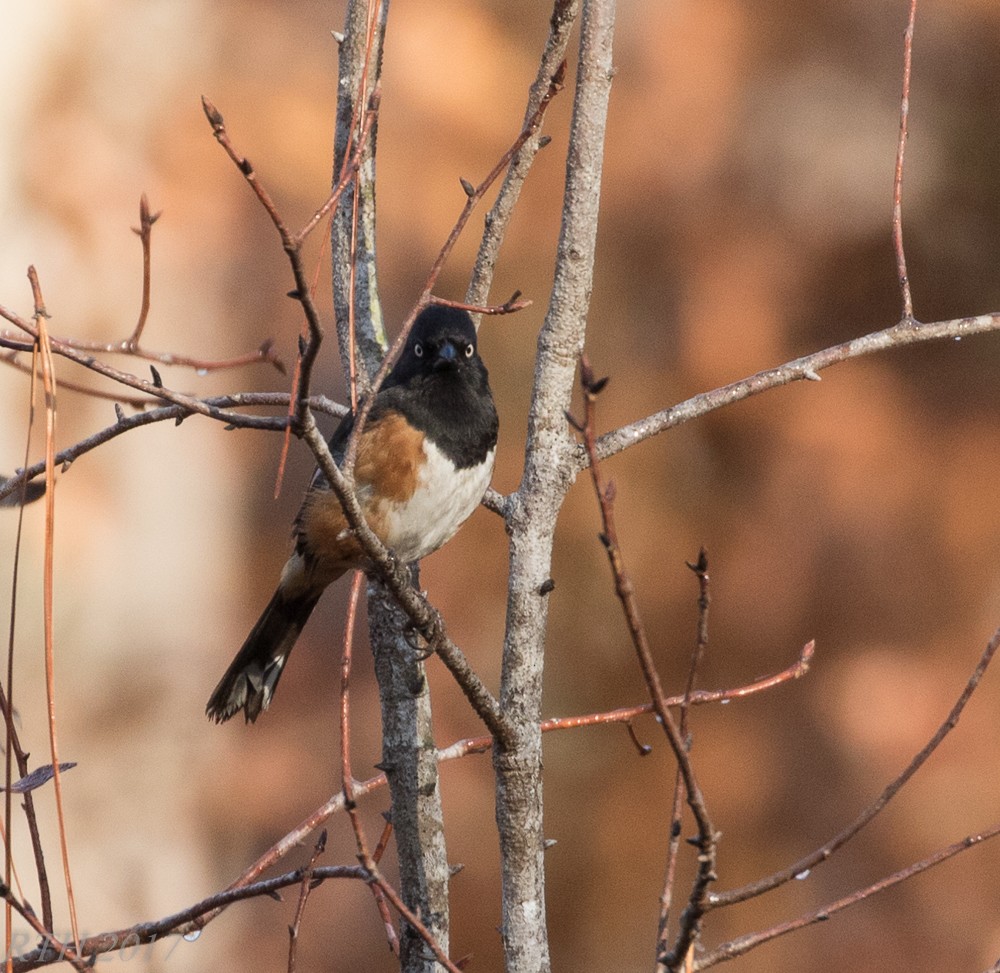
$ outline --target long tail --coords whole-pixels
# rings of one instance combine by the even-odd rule
[[[243,708],[247,723],[253,722],[269,705],[284,666],[293,646],[320,597],[322,588],[289,595],[279,587],[209,699],[206,709],[207,716],[219,724],[226,721]]]

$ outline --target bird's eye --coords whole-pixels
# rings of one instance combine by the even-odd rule
[[[473,355],[475,350],[473,344],[466,344],[465,351],[465,357],[470,359]]]
[[[423,345],[419,342],[416,342],[413,348],[414,355],[418,358],[422,358],[424,353]]]

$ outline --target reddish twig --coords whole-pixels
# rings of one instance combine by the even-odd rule
[[[904,59],[900,117],[900,126],[894,175],[893,197],[892,235],[897,267],[898,280],[901,291],[903,308],[903,323],[913,321],[913,303],[903,244],[902,221],[902,191],[905,149],[908,133],[908,121],[912,58],[912,46],[916,12],[917,0],[911,0],[908,21],[904,36]]]
[[[669,951],[658,953],[657,962],[670,970],[676,969],[693,948],[699,937],[710,884],[717,879],[715,868],[718,838],[690,760],[687,743],[669,708],[652,655],[631,579],[628,574],[617,538],[614,517],[615,488],[613,481],[605,483],[597,454],[594,416],[597,396],[608,380],[595,378],[586,356],[581,355],[580,371],[585,413],[582,423],[568,416],[571,423],[581,434],[590,462],[591,475],[600,510],[603,528],[601,536],[611,567],[617,595],[621,603],[633,645],[657,715],[677,760],[687,800],[697,826],[698,866],[687,905],[682,914],[675,944]],[[690,703],[690,693],[683,697]]]
[[[435,296],[429,297],[429,303],[465,310],[472,314],[495,316],[511,314],[531,306],[533,302],[528,299],[521,299],[521,291],[517,291],[504,303],[497,305],[490,305],[472,304],[459,301],[455,301]]]
[[[61,390],[81,393],[92,398],[103,399],[117,402],[139,410],[151,405],[157,404],[162,400],[149,397],[138,397],[124,396],[116,391],[101,390],[70,381],[62,380],[59,385]],[[17,350],[0,355],[0,361],[25,374],[32,374],[33,366],[19,360]],[[32,348],[32,343],[22,343],[24,349]],[[0,345],[5,344],[0,340]]]
[[[14,716],[14,651],[16,628],[16,612],[20,556],[24,517],[24,507],[29,498],[29,483],[26,479],[20,485],[20,500],[12,563],[11,597],[9,618],[6,693],[0,685],[0,708],[5,722],[5,784],[4,807],[5,861],[4,880],[7,887],[11,887],[14,870],[12,851],[12,772],[15,759],[21,779],[28,773],[28,755],[21,745]],[[24,796],[23,806],[34,856],[42,911],[42,925],[50,930],[54,927],[49,884],[33,797],[29,790]],[[25,465],[30,452],[35,410],[36,372],[33,367],[29,392],[27,432],[25,444]],[[7,957],[11,952],[12,914],[13,904],[6,902],[5,944]]]
[[[363,571],[355,571],[352,581],[345,624],[341,669],[340,716],[342,792],[344,796],[344,806],[347,812],[355,838],[358,859],[365,868],[374,871],[377,867],[378,859],[369,852],[367,840],[354,797],[355,780],[353,774],[350,755],[350,676],[352,665],[354,631],[358,604],[364,579]],[[369,883],[380,915],[387,930],[392,930],[389,939],[390,949],[395,944],[398,956],[398,939],[393,928],[383,890],[378,883]]]
[[[255,351],[226,360],[207,360],[164,352],[149,351],[140,347],[140,340],[149,315],[151,300],[151,247],[152,227],[162,213],[151,213],[147,197],[143,194],[140,201],[140,226],[132,229],[140,238],[143,256],[143,272],[142,295],[137,323],[129,337],[119,342],[98,342],[73,339],[59,339],[60,345],[80,351],[127,355],[164,365],[189,367],[201,372],[206,372],[234,368],[261,362],[269,363],[283,373],[285,369],[283,364],[273,351],[273,339],[268,339]],[[7,332],[0,332],[0,339],[8,339]],[[5,357],[0,359],[16,365],[12,359]],[[78,391],[86,391],[90,394],[100,394],[77,387]]]
[[[539,134],[540,126],[533,136],[529,137],[513,157],[492,205],[485,218],[483,233],[465,298],[474,304],[485,303],[491,288],[495,266],[522,188],[538,153],[549,141],[548,137]],[[538,106],[549,90],[552,79],[565,59],[571,33],[579,12],[579,0],[555,0],[549,23],[549,33],[535,78],[530,87],[524,115],[525,125],[531,120]]]
[[[755,882],[729,891],[715,893],[709,897],[708,908],[719,908],[754,898],[792,880],[798,875],[808,871],[830,858],[835,851],[845,844],[878,815],[922,766],[956,725],[963,710],[978,686],[1000,643],[1000,628],[989,641],[966,685],[950,712],[929,741],[897,778],[886,787],[875,801],[850,824],[831,840],[790,866]]]
[[[697,561],[687,565],[698,577],[699,587],[697,635],[690,662],[687,679],[678,719],[680,733],[690,751],[691,744],[688,726],[688,713],[700,664],[708,644],[708,611],[710,603],[710,594],[707,555],[702,547]],[[675,775],[674,792],[670,817],[666,872],[660,899],[660,911],[658,925],[656,954],[659,958],[667,953],[671,904],[681,839],[682,811],[685,794],[683,777],[679,765]]]
[[[431,932],[415,913],[406,906],[395,889],[376,872],[369,882],[378,886],[397,911],[424,941],[439,963],[450,973],[462,973],[458,966],[446,955]]]
[[[307,900],[311,891],[314,887],[314,872],[317,860],[325,851],[327,839],[327,833],[324,828],[315,844],[308,863],[303,872],[295,914],[292,922],[288,928],[289,936],[288,973],[294,973],[296,964],[298,938]]]
[[[696,961],[692,969],[700,971],[730,959],[743,955],[759,945],[809,925],[828,920],[838,912],[864,901],[871,897],[950,859],[967,850],[1000,835],[1000,823],[981,832],[971,835],[942,849],[930,856],[850,894],[794,919],[722,944]]]
[[[142,293],[139,316],[132,334],[126,343],[131,351],[137,350],[147,320],[150,307],[151,287],[151,248],[152,226],[159,219],[161,212],[151,213],[147,196],[143,193],[140,199],[140,226],[132,229],[140,238],[143,256],[143,278]]]
[[[399,958],[401,947],[398,933],[389,913],[385,896],[379,891],[376,900],[382,919],[390,949],[395,956]],[[371,858],[377,863],[380,863],[393,832],[393,827],[391,820],[387,820]]]
[[[48,728],[60,846],[70,922],[74,945],[80,942],[74,893],[70,868],[61,779],[55,706],[54,627],[54,550],[55,480],[56,382],[51,348],[47,332],[47,313],[37,272],[33,266],[27,270],[33,295],[35,325],[38,333],[39,353],[45,398],[46,430],[45,450],[46,460],[46,503],[43,582],[44,650]]]
[[[566,62],[562,61],[551,78],[547,89],[534,112],[527,120],[517,138],[479,185],[475,187],[463,179],[462,186],[468,197],[461,213],[432,266],[422,294],[421,303],[427,302],[443,266],[462,232],[474,208],[528,140],[536,134],[541,125],[546,111],[553,98],[563,87],[566,70]]]
[[[219,420],[243,424],[244,420],[239,417],[228,416],[224,413],[205,404],[203,400],[168,388],[163,385],[157,372],[153,368],[153,382],[144,381],[129,373],[121,371],[94,357],[91,353],[73,347],[72,343],[65,343],[49,335],[48,342],[53,353],[84,367],[121,385],[138,390],[160,401],[166,401],[183,406],[191,413],[197,413]],[[40,340],[37,326],[6,308],[0,305],[0,315],[29,335],[34,342]],[[258,417],[247,417],[249,426],[253,426]]]
[[[308,236],[335,205],[354,178],[365,143],[377,116],[379,93],[377,87],[369,102],[361,132],[350,164],[326,200],[298,232],[291,232],[249,160],[237,152],[230,139],[221,112],[206,98],[202,98],[203,108],[216,139],[237,167],[267,213],[278,233],[289,261],[296,287],[289,294],[300,303],[308,326],[308,336],[299,356],[296,424],[303,424],[308,407],[306,402],[310,394],[312,369],[319,351],[324,333],[301,256],[302,246]]]

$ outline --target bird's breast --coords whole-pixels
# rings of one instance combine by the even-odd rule
[[[423,441],[423,462],[419,464],[412,494],[408,499],[382,499],[376,520],[380,523],[379,535],[403,562],[416,561],[435,551],[450,539],[479,504],[490,482],[496,450],[491,448],[481,464],[460,469],[429,439]]]

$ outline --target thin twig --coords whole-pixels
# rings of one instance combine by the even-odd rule
[[[703,547],[695,563],[688,563],[688,567],[697,575],[699,586],[697,634],[691,657],[684,693],[680,707],[678,723],[680,732],[689,750],[691,745],[688,723],[688,714],[699,668],[708,643],[708,614],[710,603],[710,584],[707,555]],[[674,884],[681,840],[682,811],[685,794],[683,777],[679,765],[675,775],[674,792],[670,817],[666,870],[660,901],[660,913],[658,923],[656,956],[661,957],[667,952],[670,917]],[[658,969],[663,967],[658,961]]]
[[[116,423],[57,453],[55,458],[56,464],[64,470],[76,459],[108,441],[130,430],[152,423],[172,420],[178,423],[192,414],[186,406],[170,405],[131,416],[120,415]],[[215,413],[212,417],[218,419],[231,418],[233,427],[281,431],[287,427],[288,419],[284,417],[258,417],[226,412],[230,407],[283,406],[290,402],[289,393],[237,393],[230,395],[207,398],[200,401]],[[7,479],[0,479],[0,502],[14,494],[24,483],[44,474],[46,466],[43,460]],[[347,411],[345,407],[322,396],[310,398],[310,408],[315,411],[335,416],[343,416]]]
[[[0,708],[5,722],[5,783],[4,810],[5,860],[4,879],[7,889],[11,887],[14,873],[12,838],[12,782],[13,760],[17,762],[20,778],[28,773],[28,755],[21,745],[14,717],[14,650],[16,630],[16,612],[20,557],[24,518],[24,508],[28,498],[28,481],[21,483],[19,507],[12,564],[11,596],[9,616],[6,693],[0,685]],[[53,920],[50,891],[33,797],[30,791],[24,795],[23,804],[34,856],[42,910],[42,924],[47,929],[52,930]],[[25,464],[29,457],[35,416],[36,371],[33,367],[29,391],[27,432],[25,444]],[[12,933],[12,904],[8,901],[5,906],[5,955],[10,956]]]
[[[898,280],[901,291],[903,308],[903,322],[913,321],[913,305],[903,243],[902,220],[902,191],[905,149],[908,133],[908,121],[912,58],[912,46],[916,12],[917,0],[911,0],[908,21],[904,36],[904,58],[899,135],[894,175],[893,197],[892,235],[897,267]]]
[[[324,828],[315,844],[308,863],[303,872],[296,909],[293,920],[288,929],[289,935],[288,973],[294,973],[296,964],[299,932],[307,901],[310,893],[314,887],[314,870],[318,859],[325,851],[327,840],[327,833]]]
[[[147,197],[143,194],[140,201],[140,226],[132,229],[140,239],[143,256],[143,272],[142,295],[137,323],[129,337],[117,342],[102,342],[73,339],[53,339],[63,346],[79,351],[126,355],[165,365],[189,367],[204,372],[235,368],[260,362],[269,363],[284,374],[284,366],[273,350],[273,339],[267,339],[255,351],[226,360],[207,360],[165,352],[150,351],[140,347],[140,340],[149,315],[151,299],[151,245],[152,227],[162,213],[151,213]],[[6,344],[10,336],[5,332],[0,332],[0,343]],[[1,360],[18,365],[14,360],[5,356]]]
[[[63,380],[60,383],[60,390],[75,392],[94,398],[114,401],[134,409],[140,410],[150,405],[157,405],[162,400],[149,397],[138,397],[124,396],[117,390],[104,390],[91,387],[79,383]],[[25,374],[31,374],[33,366],[21,361],[17,356],[19,352],[13,351],[5,354],[0,354],[0,361]],[[34,343],[22,343],[25,349],[32,348]],[[4,341],[0,338],[0,345],[5,345]]]
[[[581,384],[584,398],[585,417],[582,423],[569,417],[572,425],[581,433],[590,461],[590,471],[601,514],[603,530],[601,536],[613,574],[616,592],[620,600],[639,663],[657,714],[678,763],[688,803],[697,826],[698,867],[686,907],[683,911],[675,944],[668,952],[658,955],[657,962],[670,970],[676,969],[698,941],[710,884],[717,879],[715,870],[718,836],[712,824],[705,799],[693,770],[686,741],[669,708],[653,658],[635,594],[634,586],[627,572],[617,537],[614,519],[614,482],[605,484],[596,449],[595,419],[596,397],[606,384],[606,379],[596,379],[585,354],[580,361]],[[690,693],[685,692],[684,698],[690,703]]]
[[[956,725],[966,705],[978,686],[1000,643],[1000,628],[990,639],[966,685],[950,712],[926,745],[909,764],[855,820],[828,842],[788,867],[755,882],[728,891],[715,893],[710,896],[707,905],[711,909],[724,907],[753,898],[786,883],[830,858],[835,851],[845,844],[867,825],[887,805],[922,766]]]
[[[871,897],[950,859],[965,851],[1000,835],[1000,823],[981,832],[969,835],[926,858],[908,866],[866,887],[791,920],[776,925],[768,929],[753,933],[723,944],[703,956],[695,962],[693,969],[699,971],[745,954],[759,945],[809,925],[827,920],[840,911],[864,901]]]
[[[914,321],[898,323],[889,328],[838,344],[699,395],[599,436],[596,445],[598,459],[604,460],[664,431],[726,406],[777,387],[801,380],[817,381],[820,371],[839,363],[890,349],[928,341],[946,339],[959,340],[977,334],[1000,330],[1000,312],[927,323]],[[577,473],[585,469],[589,461],[586,451],[581,445],[577,450],[575,467]]]
[[[184,406],[192,413],[197,413],[219,420],[230,421],[230,417],[204,404],[204,401],[166,387],[154,377],[152,382],[142,380],[131,374],[115,368],[96,358],[90,353],[73,347],[72,343],[65,343],[49,336],[49,342],[52,352],[122,385],[138,390],[156,399]],[[1,305],[0,316],[14,324],[37,341],[39,337],[37,326]]]
[[[252,864],[228,887],[227,892],[244,887],[256,881],[262,873],[303,844],[311,833],[345,808],[345,797],[342,788],[277,842]],[[697,690],[691,694],[690,705],[721,704],[744,698],[802,677],[809,671],[815,644],[810,642],[803,647],[797,660],[781,671],[739,687],[717,690]],[[554,717],[541,722],[542,733],[596,726],[627,723],[641,716],[654,714],[654,704],[646,703],[607,711],[566,717]],[[488,751],[495,741],[492,736],[485,735],[459,740],[437,751],[437,760],[441,763]],[[386,773],[381,773],[364,781],[352,781],[352,796],[355,801],[388,785]],[[679,706],[684,697],[677,695],[666,698],[667,705],[674,707]],[[206,911],[202,924],[214,918],[221,910]],[[380,856],[377,848],[373,858],[379,860]]]
[[[540,125],[513,157],[493,205],[486,215],[483,234],[465,299],[474,305],[485,303],[489,294],[499,253],[523,186],[536,156],[548,139],[540,135]],[[552,79],[565,59],[570,37],[579,12],[579,0],[555,0],[550,21],[550,30],[535,79],[530,88],[524,118],[525,124],[529,123],[548,90]],[[480,310],[472,313],[486,313]]]
[[[35,323],[39,337],[39,356],[45,396],[46,432],[45,448],[46,458],[46,498],[43,593],[44,647],[47,710],[50,750],[53,768],[53,782],[63,869],[69,915],[74,944],[78,944],[80,940],[70,866],[61,781],[55,701],[54,638],[54,552],[55,484],[56,381],[51,350],[47,333],[47,313],[37,272],[33,266],[27,269],[33,295]]]
[[[279,889],[300,884],[306,869],[302,867],[291,872],[234,889],[224,890],[178,912],[154,921],[141,923],[123,929],[101,933],[84,939],[79,945],[78,956],[92,957],[155,942],[167,935],[186,935],[196,933],[205,923],[205,917],[218,914],[226,907],[236,902],[263,896],[273,896]],[[47,934],[45,945],[14,958],[13,967],[14,973],[24,973],[68,959],[67,948]],[[370,881],[372,877],[360,866],[316,866],[312,871],[313,880],[322,882],[332,879],[346,879]]]
[[[206,98],[202,98],[203,108],[216,139],[239,170],[266,211],[279,235],[289,261],[296,287],[290,294],[301,304],[308,328],[308,337],[300,354],[297,394],[299,404],[296,416],[296,424],[303,423],[310,393],[312,369],[319,351],[324,332],[301,257],[302,244],[315,227],[336,204],[342,194],[353,181],[364,145],[377,117],[379,92],[377,88],[369,101],[362,130],[349,167],[327,199],[306,224],[295,234],[289,230],[271,197],[249,160],[237,152],[230,139],[221,112]]]

